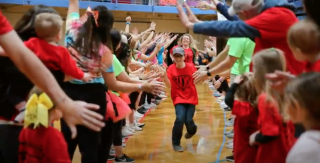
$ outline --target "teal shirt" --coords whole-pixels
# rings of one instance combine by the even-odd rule
[[[229,48],[228,55],[238,58],[236,62],[231,69],[231,74],[240,75],[246,73],[244,72],[249,72],[251,60],[254,51],[255,45],[255,43],[248,38],[230,38],[227,43],[228,46],[229,44]]]

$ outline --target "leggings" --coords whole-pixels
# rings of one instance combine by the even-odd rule
[[[19,150],[19,136],[20,132],[23,128],[23,126],[10,125],[8,124],[2,124],[4,125],[0,125],[0,163],[17,163],[19,162],[18,158]]]
[[[116,146],[122,146],[122,127],[123,121],[121,120],[113,124],[113,145]]]
[[[151,93],[143,92],[140,99],[139,104],[139,105],[143,105],[145,102],[146,97],[147,99],[147,103],[150,104],[151,102],[152,97],[153,99],[153,95]]]
[[[135,105],[139,96],[139,92],[133,92],[129,95],[130,101],[129,107],[134,110],[136,110],[136,105]]]
[[[68,150],[71,161],[75,150],[78,144],[81,155],[82,155],[81,160],[82,163],[106,163],[108,159],[108,155],[106,155],[107,151],[107,146],[102,143],[107,143],[103,134],[108,131],[108,126],[102,128],[101,132],[97,132],[80,125],[76,127],[78,132],[76,139],[71,139],[71,132],[64,120],[61,120],[61,130],[63,134],[68,146]],[[64,90],[69,97],[74,100],[79,100],[99,105],[100,109],[96,111],[102,115],[105,115],[106,111],[106,97],[105,88],[103,84],[80,84],[82,85],[67,83]]]

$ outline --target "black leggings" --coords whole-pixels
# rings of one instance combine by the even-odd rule
[[[108,159],[107,150],[104,139],[106,139],[102,134],[108,130],[107,126],[103,128],[101,132],[97,132],[80,125],[76,127],[78,132],[76,139],[71,139],[71,132],[69,128],[66,124],[64,120],[61,120],[61,130],[63,134],[68,146],[68,151],[71,160],[73,158],[74,152],[78,144],[81,155],[82,155],[81,160],[82,163],[106,163]],[[97,112],[104,116],[106,112],[106,97],[105,88],[103,84],[75,84],[67,83],[64,90],[69,97],[74,100],[79,100],[99,105],[100,109]]]
[[[0,125],[0,163],[17,163],[19,162],[18,158],[19,150],[19,136],[20,132],[23,128],[23,126],[10,125],[4,124],[6,125]]]
[[[116,146],[122,146],[122,131],[123,121],[121,120],[113,124],[113,145]]]
[[[136,105],[135,105],[139,96],[139,92],[132,92],[131,94],[130,92],[129,99],[130,97],[130,102],[129,107],[134,110],[136,110]]]
[[[147,99],[147,103],[150,104],[151,103],[151,99],[154,97],[151,93],[143,92],[140,99],[139,104],[140,106],[144,104],[145,102],[146,97]]]
[[[217,89],[220,93],[225,92],[229,89],[229,86],[227,80],[225,79],[221,84],[221,86]],[[215,80],[218,80],[220,77],[219,76],[215,76]]]

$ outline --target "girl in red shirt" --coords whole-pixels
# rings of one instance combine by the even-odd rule
[[[196,134],[197,128],[196,124],[194,123],[193,118],[195,111],[195,107],[198,103],[198,99],[197,92],[195,85],[193,81],[192,74],[197,71],[194,65],[189,63],[184,62],[185,57],[185,53],[184,49],[180,47],[176,47],[173,51],[173,57],[175,61],[175,64],[170,65],[168,69],[167,68],[167,73],[164,73],[164,80],[167,86],[171,87],[171,96],[174,106],[175,104],[176,119],[173,126],[172,135],[172,144],[175,151],[183,152],[183,149],[180,144],[180,140],[182,136],[184,124],[185,126],[186,124],[187,132],[185,135],[185,139],[189,139]]]
[[[26,105],[25,124],[25,128],[20,132],[19,141],[20,142],[19,149],[19,163],[48,163],[52,162],[57,163],[71,163],[68,152],[68,148],[64,138],[60,131],[53,127],[48,125],[55,120],[59,120],[62,116],[62,112],[57,109],[53,108],[53,104],[49,97],[44,93],[43,93],[38,96],[37,94],[33,94],[28,101]],[[32,92],[41,92],[36,89],[33,89]]]
[[[234,134],[235,132],[234,141],[234,148],[233,152],[234,154],[235,162],[242,163],[255,163],[255,157],[257,153],[257,147],[249,145],[249,136],[258,130],[257,121],[258,116],[257,105],[257,98],[258,94],[254,86],[254,79],[253,75],[248,73],[235,78],[234,82],[231,86],[226,93],[225,102],[232,110],[232,114],[237,117],[234,124]]]
[[[195,64],[196,60],[196,57],[197,49],[195,41],[191,35],[189,34],[185,34],[181,36],[178,41],[178,45],[174,46],[170,51],[170,54],[173,55],[173,49],[175,49],[177,47],[182,47],[184,50],[185,54],[185,58],[184,62],[186,63],[190,63]]]
[[[288,135],[288,124],[286,124],[281,116],[283,112],[282,107],[282,97],[279,93],[272,89],[266,86],[267,82],[265,77],[266,73],[272,73],[276,71],[285,71],[286,65],[284,56],[282,50],[271,48],[273,49],[269,49],[263,50],[253,56],[253,66],[255,82],[255,87],[258,93],[260,94],[258,98],[258,131],[254,133],[250,136],[250,145],[258,145],[258,149],[255,161],[257,163],[284,163],[289,150],[291,146],[288,142],[288,136],[291,137],[291,135]]]

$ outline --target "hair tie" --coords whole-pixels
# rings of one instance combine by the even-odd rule
[[[87,9],[86,13],[89,15],[91,14],[94,18],[96,26],[99,27],[98,20],[99,16],[99,12],[97,11],[92,11],[91,7],[89,6]]]
[[[48,110],[49,110],[54,106],[53,103],[49,97],[44,93],[42,93],[39,97],[37,94],[33,94],[29,99],[26,105],[26,109],[24,123],[24,127],[27,127],[32,124],[34,125],[34,128],[38,127],[39,123],[40,124],[47,128],[48,126],[49,121],[48,114]]]

